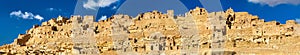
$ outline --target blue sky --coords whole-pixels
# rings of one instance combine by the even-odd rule
[[[96,11],[97,15],[96,20],[103,19],[107,18],[114,14],[115,14],[118,9],[125,1],[126,0],[99,0],[92,2],[88,3],[88,1],[93,1],[91,0],[78,0],[80,1],[74,0],[5,0],[7,1],[0,2],[0,26],[1,24],[0,31],[0,45],[7,44],[13,42],[14,39],[17,38],[18,34],[23,34],[34,25],[46,21],[52,18],[55,18],[60,15],[66,17],[70,17],[71,15],[81,13],[79,12],[73,12],[79,7],[83,9],[83,10],[87,10]],[[246,11],[254,15],[258,15],[261,19],[265,19],[266,21],[270,21],[274,20],[278,21],[284,24],[286,20],[294,20],[298,18],[300,18],[300,5],[298,5],[300,1],[296,0],[287,0],[289,1],[283,0],[220,0],[223,10],[225,10],[229,8],[230,7],[234,9],[236,11]],[[182,2],[187,9],[193,9],[197,6],[201,7],[205,7],[206,6],[202,6],[200,1],[198,0],[180,0],[178,1]],[[79,3],[77,2],[81,3],[83,4],[77,4]],[[103,2],[98,2],[98,1],[102,1]],[[93,10],[93,8],[95,9],[97,10]],[[86,12],[89,13],[88,11]]]

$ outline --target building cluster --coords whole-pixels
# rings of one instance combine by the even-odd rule
[[[35,25],[24,34],[20,34],[19,36],[13,43],[1,46],[0,49],[0,55],[21,54],[19,55],[30,54],[38,54],[67,55],[86,54],[91,55],[95,54],[110,55],[122,55],[126,54],[135,55],[160,55],[158,54],[175,55],[180,54],[180,55],[203,54],[232,54],[255,53],[241,50],[241,49],[252,48],[269,48],[272,50],[283,48],[282,46],[285,44],[297,43],[300,33],[300,25],[293,20],[288,20],[285,25],[275,21],[269,21],[267,22],[257,16],[254,16],[246,12],[234,12],[231,8],[226,11],[214,12],[209,13],[203,8],[198,8],[198,7],[180,16],[173,15],[174,11],[169,9],[166,14],[156,11],[148,12],[140,14],[136,17],[132,17],[127,15],[115,15],[107,19],[96,22],[95,21],[93,16],[73,16],[69,19],[60,16],[57,18],[52,19],[39,25]],[[285,40],[296,40],[294,41],[287,41]],[[254,52],[257,54],[262,52]]]

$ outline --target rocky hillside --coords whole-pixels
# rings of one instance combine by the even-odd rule
[[[242,55],[257,54],[262,55],[277,54],[281,55],[290,54],[300,55],[300,25],[293,20],[288,20],[285,25],[275,21],[266,22],[257,16],[252,15],[246,12],[234,12],[231,8],[223,12],[213,12],[209,13],[203,8],[198,8],[198,7],[182,15],[175,16],[173,10],[168,10],[167,13],[163,13],[156,11],[148,12],[140,14],[136,17],[132,17],[127,15],[115,15],[105,20],[102,20],[98,22],[94,22],[94,16],[73,16],[69,18],[60,17],[44,22],[40,25],[35,25],[24,34],[19,34],[18,38],[13,43],[1,46],[0,49],[0,55],[16,55],[37,54],[41,55],[45,54],[54,55],[76,55],[80,54],[95,55],[154,55],[162,54],[171,55],[185,55],[198,54],[202,55],[219,54],[231,55],[234,54]]]

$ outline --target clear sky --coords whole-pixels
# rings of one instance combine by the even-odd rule
[[[124,5],[125,0],[72,0],[8,0],[0,2],[0,26],[1,24],[0,31],[0,45],[12,43],[15,38],[17,38],[18,34],[23,34],[34,25],[36,24],[40,24],[45,21],[52,19],[50,18],[55,18],[60,15],[65,17],[69,17],[74,14],[83,13],[81,12],[73,12],[78,10],[75,9],[81,8],[84,9],[79,11],[90,10],[95,11],[96,11],[97,15],[96,20],[103,19],[107,18],[116,13],[120,6]],[[274,20],[278,21],[284,24],[286,20],[295,20],[300,21],[300,8],[300,4],[299,6],[300,0],[220,0],[221,5],[223,10],[225,10],[229,8],[230,7],[234,9],[234,11],[246,11],[254,15],[258,15],[261,19],[265,19],[266,21],[270,21]],[[202,7],[204,7],[199,0],[179,0],[186,8],[187,9],[193,9],[197,6]],[[174,0],[168,0],[171,1],[176,1]],[[137,3],[136,5],[141,5]],[[166,11],[161,11],[164,12]]]

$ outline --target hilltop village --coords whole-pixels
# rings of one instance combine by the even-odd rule
[[[34,54],[65,55],[69,55],[86,54],[91,55],[95,54],[106,55],[122,55],[126,54],[131,55],[157,55],[161,54],[170,55],[185,55],[198,54],[202,55],[219,54],[231,55],[234,54],[259,54],[263,55],[276,54],[300,54],[300,25],[293,20],[286,21],[286,24],[282,24],[276,21],[269,21],[267,22],[257,16],[249,14],[248,12],[235,12],[231,8],[226,11],[214,12],[209,13],[203,8],[198,7],[180,16],[175,16],[173,10],[168,10],[167,13],[162,13],[158,11],[146,12],[134,17],[121,14],[113,16],[105,20],[95,22],[95,17],[91,16],[73,16],[69,18],[59,16],[46,22],[44,22],[40,25],[35,25],[24,34],[19,34],[18,38],[14,40],[14,42],[0,47],[0,55],[18,55]]]

